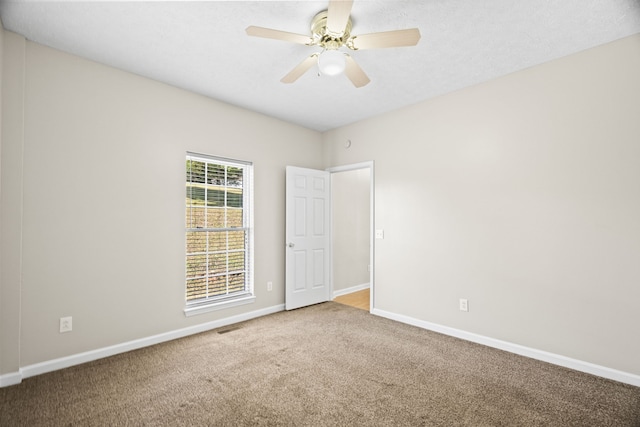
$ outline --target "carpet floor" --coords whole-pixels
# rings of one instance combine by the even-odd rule
[[[331,302],[288,312],[282,312],[223,328],[26,379],[21,384],[0,389],[0,426],[6,426],[146,426],[524,426],[640,426],[640,388],[589,375],[417,328],[372,315],[365,311]]]

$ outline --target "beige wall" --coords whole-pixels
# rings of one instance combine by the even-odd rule
[[[376,240],[376,308],[640,375],[640,343],[635,337],[640,315],[635,303],[640,299],[640,167],[640,121],[640,36],[632,37],[321,135],[317,133],[138,77],[25,41],[22,37],[6,32],[3,39],[1,181],[0,375],[14,373],[21,367],[284,303],[284,167],[288,164],[316,168],[375,160],[376,228],[385,229],[385,240]],[[186,150],[255,161],[256,304],[186,318],[183,314],[183,246],[184,154]],[[73,315],[73,333],[58,334],[58,318]],[[470,312],[458,311],[458,298],[469,298]],[[274,292],[266,292],[266,281],[273,281]],[[343,149],[346,138],[354,142],[349,150]]]
[[[333,173],[331,177],[332,193],[332,228],[333,268],[332,275],[334,292],[364,285],[369,284],[370,240],[370,169],[367,168]]]
[[[2,259],[2,211],[2,133],[2,83],[4,52],[4,30],[1,20],[0,23],[0,325],[4,323],[3,312],[2,279],[3,266]],[[3,363],[4,353],[3,349],[5,348],[2,326],[0,326],[0,375],[3,371]]]
[[[385,240],[376,240],[376,305],[377,309],[640,375],[640,340],[636,339],[640,316],[640,163],[640,34],[391,113],[325,133],[326,162],[334,166],[375,159],[376,228],[385,229]],[[468,298],[470,311],[465,313],[458,310],[458,298]],[[346,139],[353,141],[350,150],[342,148]]]
[[[9,293],[20,307],[20,367],[158,334],[250,311],[276,306],[284,302],[284,173],[286,164],[322,168],[321,134],[205,98],[32,43],[7,33],[11,49],[25,51],[24,120],[24,206],[22,247],[22,284],[2,281],[3,293]],[[255,211],[255,303],[187,318],[184,314],[184,157],[186,150],[254,162]],[[61,316],[73,316],[73,333],[59,334],[58,323]],[[19,138],[3,138],[3,153],[19,146]],[[16,331],[3,325],[3,339]],[[14,219],[8,218],[2,225],[17,226]],[[273,281],[273,292],[266,291],[266,281]]]
[[[24,56],[24,39],[12,33],[3,32],[2,72],[2,121],[0,155],[0,220],[0,374],[17,372],[20,365],[20,343],[21,260],[22,250],[21,246],[22,226],[22,158],[24,127],[23,110]]]

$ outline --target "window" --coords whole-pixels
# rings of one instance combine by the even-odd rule
[[[251,163],[228,160],[197,154],[187,153],[186,160],[186,305],[185,314],[189,315],[237,304],[253,302],[252,275],[252,230],[251,207],[252,167]]]

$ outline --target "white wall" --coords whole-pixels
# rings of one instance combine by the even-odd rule
[[[16,107],[24,100],[24,137],[3,133],[2,154],[24,147],[24,183],[3,180],[3,190],[18,191],[23,184],[23,224],[16,218],[2,216],[3,229],[22,230],[22,238],[3,243],[4,253],[19,254],[22,243],[22,284],[17,280],[2,281],[2,292],[12,300],[2,304],[21,307],[19,331],[14,323],[2,325],[2,344],[19,332],[19,348],[12,341],[8,352],[18,353],[20,367],[134,340],[284,303],[284,215],[285,165],[322,168],[322,147],[319,133],[256,114],[32,43],[10,33],[4,34],[10,50],[25,57],[24,63],[11,63],[26,72],[22,97],[2,98]],[[255,303],[187,318],[184,314],[184,158],[186,150],[254,162],[255,212]],[[59,334],[58,323],[61,316],[73,316],[73,332]],[[17,76],[5,75],[5,83],[21,89]],[[16,371],[13,362],[0,369],[0,373]],[[266,292],[266,281],[273,281],[273,292]]]
[[[385,229],[385,240],[376,240],[376,307],[381,310],[572,358],[636,375],[640,374],[640,342],[637,338],[640,317],[640,119],[640,34],[391,113],[325,133],[326,162],[333,166],[375,160],[376,204],[376,228]],[[470,312],[458,310],[458,298],[469,299]],[[350,150],[343,149],[346,139],[353,141]]]
[[[369,284],[370,240],[370,168],[331,173],[332,199],[333,279],[333,288],[334,292]]]

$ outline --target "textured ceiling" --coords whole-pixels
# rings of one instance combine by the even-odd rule
[[[416,47],[358,51],[350,53],[372,80],[363,88],[355,89],[345,76],[321,77],[312,69],[292,85],[281,84],[279,80],[301,61],[320,48],[246,36],[246,26],[255,25],[308,35],[311,17],[327,7],[327,1],[99,2],[9,1],[0,2],[0,15],[5,29],[24,35],[27,39],[213,98],[316,130],[324,131],[389,111],[640,32],[640,0],[356,0],[352,9],[353,35],[415,27],[420,29],[422,38]]]

